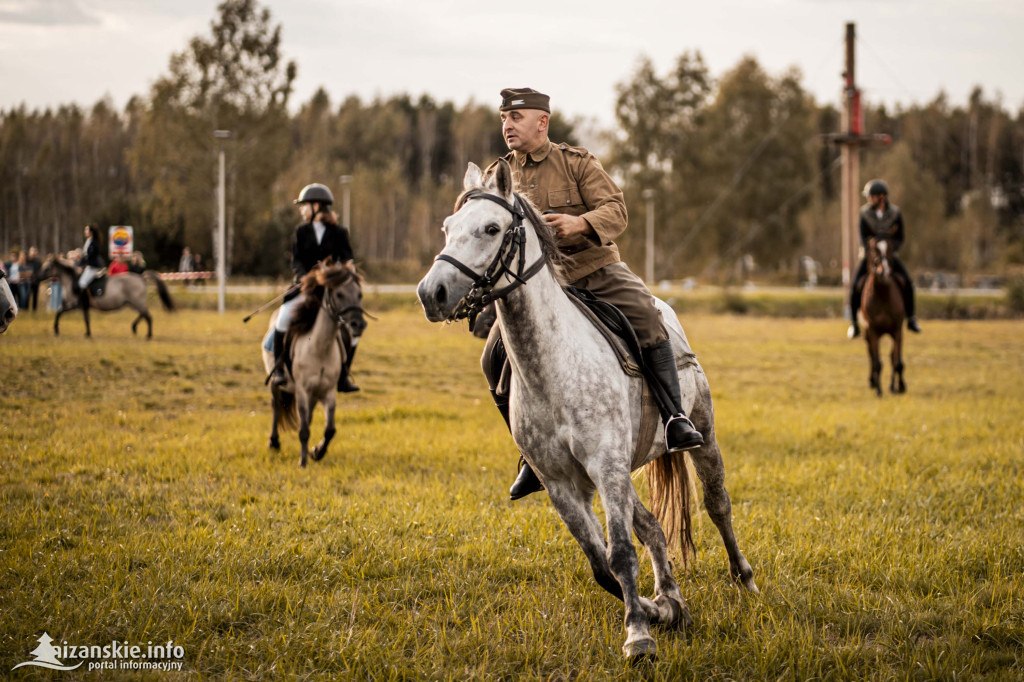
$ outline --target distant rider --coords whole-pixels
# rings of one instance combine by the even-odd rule
[[[334,264],[350,262],[353,258],[348,227],[338,225],[336,214],[331,210],[333,195],[325,185],[314,183],[303,188],[294,203],[298,204],[303,223],[296,228],[293,246],[292,263],[296,283],[318,263],[330,258]],[[303,297],[296,286],[280,307],[273,337],[273,353],[277,365],[272,381],[276,385],[284,385],[287,381],[283,366],[279,361],[283,353],[286,333],[293,316],[295,308],[301,304]],[[338,390],[342,392],[354,392],[360,389],[351,382],[349,372],[359,338],[353,335],[347,351],[347,358],[338,383]]]
[[[76,284],[77,288],[73,293],[78,294],[81,307],[88,307],[89,303],[88,294],[88,286],[97,276],[105,264],[101,255],[100,238],[98,227],[94,224],[88,224],[84,229],[85,242],[82,248],[82,253],[79,265],[83,268]]]
[[[893,256],[893,266],[903,297],[908,329],[919,334],[921,330],[915,315],[915,299],[912,279],[903,264],[895,255],[904,242],[904,226],[902,214],[899,208],[889,202],[887,184],[879,179],[868,181],[862,193],[869,202],[861,208],[859,227],[862,245],[866,254],[870,239],[884,237],[891,241]],[[860,308],[863,281],[867,274],[867,257],[861,259],[850,291],[851,323],[848,333],[848,338],[855,338],[860,335],[857,313]]]

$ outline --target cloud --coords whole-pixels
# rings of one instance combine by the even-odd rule
[[[0,0],[0,24],[24,24],[40,26],[77,25],[95,25],[100,23],[99,18],[80,6],[78,0]]]

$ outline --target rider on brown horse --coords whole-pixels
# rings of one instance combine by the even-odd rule
[[[866,184],[863,193],[869,203],[861,208],[859,227],[862,245],[867,253],[869,240],[878,237],[887,237],[891,243],[894,254],[904,242],[904,226],[902,214],[899,208],[889,202],[887,184],[881,180],[872,180]],[[893,255],[893,268],[903,296],[908,329],[914,332],[921,332],[916,318],[913,282],[905,267],[899,259]],[[860,333],[856,312],[860,309],[863,282],[867,272],[866,258],[862,258],[855,275],[850,293],[851,324],[847,334],[850,339],[856,338]]]
[[[298,205],[304,222],[296,228],[293,247],[292,262],[296,283],[317,264],[330,258],[335,264],[347,263],[353,259],[353,252],[350,242],[348,228],[338,224],[337,217],[331,209],[333,195],[327,187],[317,182],[303,188],[294,203]],[[274,385],[284,385],[287,381],[283,365],[280,361],[285,345],[285,339],[294,309],[302,303],[303,297],[298,288],[294,287],[281,306],[273,338],[273,351],[276,367],[273,378]],[[349,372],[358,341],[357,335],[349,343],[346,362],[339,379],[337,389],[342,392],[354,392],[360,389],[350,381]]]

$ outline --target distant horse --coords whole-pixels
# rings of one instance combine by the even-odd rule
[[[363,326],[362,281],[353,264],[319,265],[302,279],[302,289],[306,301],[297,309],[290,326],[285,349],[291,358],[290,369],[286,368],[287,383],[282,386],[271,386],[273,418],[269,447],[280,450],[278,427],[287,430],[297,427],[301,447],[300,466],[306,467],[308,455],[315,461],[322,459],[335,433],[336,388],[349,348],[349,334]],[[312,412],[318,402],[323,403],[326,423],[323,438],[310,453],[308,445]],[[268,375],[275,370],[274,354],[263,346],[263,360]],[[275,311],[270,320],[270,331],[275,328],[279,311]]]
[[[103,295],[96,297],[90,296],[90,306],[82,308],[86,329],[86,337],[91,336],[91,329],[89,308],[95,308],[104,312],[113,311],[128,305],[139,314],[131,325],[133,335],[137,333],[137,325],[144,320],[147,324],[147,338],[152,338],[152,320],[146,300],[147,280],[154,281],[160,299],[165,309],[170,312],[175,310],[175,305],[165,285],[156,271],[147,270],[141,275],[129,272],[107,278]],[[59,321],[62,314],[80,306],[78,299],[72,292],[73,283],[78,277],[75,267],[68,261],[58,258],[50,258],[44,264],[40,274],[44,278],[56,277],[60,281],[63,294],[62,308],[57,311],[54,322],[54,333],[59,336]]]
[[[16,299],[8,283],[4,269],[0,265],[0,335],[6,331],[17,315],[19,311]]]
[[[891,360],[893,371],[889,389],[894,393],[905,393],[906,387],[903,376],[902,345],[905,314],[904,302],[901,288],[893,273],[892,261],[893,255],[889,240],[883,237],[870,239],[868,246],[868,272],[864,282],[860,308],[857,312],[867,345],[871,364],[869,383],[878,395],[882,396],[881,379],[880,340],[885,334],[892,337]]]
[[[480,310],[489,300],[497,299],[497,319],[511,364],[510,425],[515,443],[541,480],[557,512],[586,555],[598,585],[625,602],[625,655],[630,658],[653,655],[656,649],[649,624],[691,624],[690,614],[672,572],[664,530],[685,555],[693,552],[689,536],[689,483],[683,452],[667,454],[663,437],[653,437],[645,424],[660,425],[658,413],[643,409],[644,379],[626,374],[606,339],[570,299],[558,281],[552,261],[558,250],[545,222],[529,202],[513,192],[511,168],[502,160],[493,176],[485,182],[479,167],[470,163],[455,213],[444,221],[446,245],[417,288],[428,321],[452,320]],[[664,302],[658,301],[679,360],[683,407],[705,439],[702,448],[689,451],[705,491],[705,506],[725,542],[732,576],[752,592],[757,592],[751,567],[740,550],[732,528],[730,500],[723,484],[725,469],[715,435],[712,399],[705,375],[691,354],[679,319]],[[638,561],[632,539],[633,531],[649,551],[655,575],[655,599],[641,598],[637,585]],[[630,477],[631,470],[646,466],[654,516],[640,501]],[[607,543],[592,505],[595,489],[601,496],[607,523]]]

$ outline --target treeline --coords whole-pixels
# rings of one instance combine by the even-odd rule
[[[216,218],[217,156],[222,144],[227,160],[228,263],[235,274],[278,275],[288,271],[288,244],[298,216],[291,202],[301,187],[315,180],[329,185],[340,201],[339,175],[351,176],[351,225],[358,257],[378,278],[415,278],[441,245],[440,222],[450,211],[468,161],[485,164],[506,152],[493,102],[462,105],[402,95],[367,102],[351,96],[336,102],[322,89],[297,108],[289,108],[297,66],[282,59],[279,27],[254,0],[228,0],[220,5],[208,35],[194,37],[145,96],[133,97],[121,112],[104,100],[85,110],[73,104],[39,112],[22,107],[0,113],[0,243],[5,251],[35,245],[45,252],[78,247],[84,223],[135,225],[137,245],[153,266],[173,269],[184,245],[212,260]],[[823,138],[839,129],[839,113],[832,105],[819,106],[803,88],[797,70],[773,77],[749,56],[716,80],[697,53],[685,53],[662,75],[645,59],[617,90],[616,127],[599,142],[603,163],[623,184],[633,226],[619,244],[636,269],[643,260],[644,190],[653,190],[657,229],[656,278],[702,277],[727,282],[741,259],[765,272],[794,277],[801,257],[812,256],[834,277],[839,265],[838,151]],[[893,135],[892,148],[862,153],[862,176],[886,178],[908,221],[907,261],[914,267],[957,272],[994,272],[1024,261],[1024,112],[1010,113],[1000,101],[977,90],[965,107],[952,107],[943,94],[928,104],[894,111],[868,107],[864,128]],[[551,139],[577,143],[574,125],[555,113]],[[228,140],[214,139],[213,130],[230,130]]]

